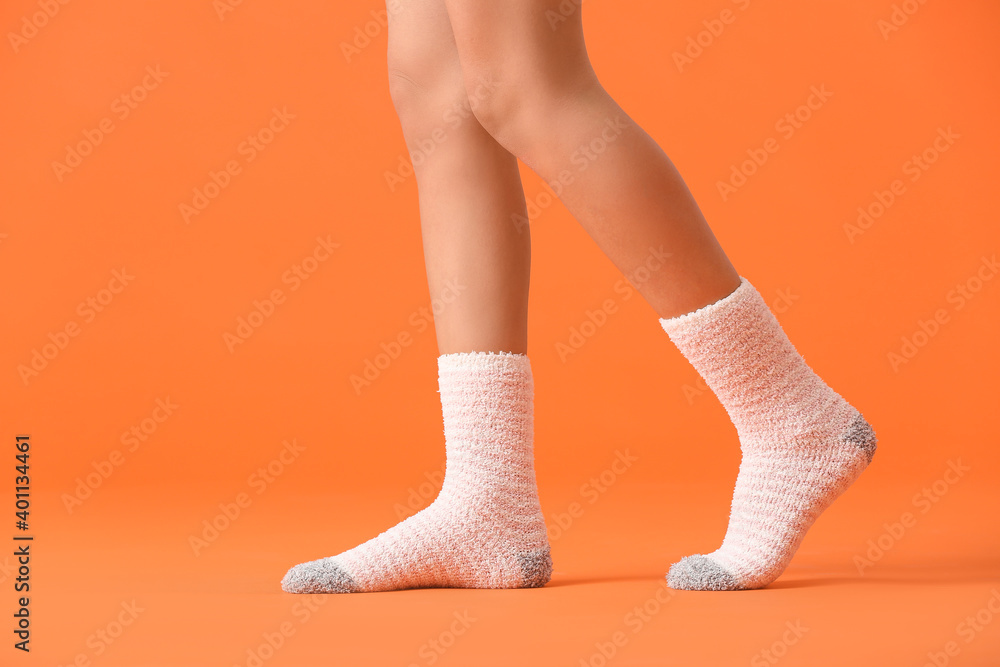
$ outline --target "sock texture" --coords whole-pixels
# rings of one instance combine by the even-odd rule
[[[660,320],[662,327],[722,403],[737,430],[743,455],[734,491],[728,528],[720,549],[709,554],[689,556],[671,566],[667,578],[669,586],[679,590],[735,590],[765,587],[783,572],[815,519],[855,481],[871,460],[877,445],[874,430],[857,410],[822,381],[796,351],[758,291],[742,276],[739,288],[719,301],[685,315]]]
[[[293,593],[354,593],[430,587],[491,588],[539,587],[549,582],[552,566],[545,524],[538,500],[533,457],[533,379],[529,359],[523,354],[479,352],[440,355],[438,365],[446,450],[445,475],[441,491],[430,505],[361,545],[336,555],[291,567],[281,582],[283,590]]]

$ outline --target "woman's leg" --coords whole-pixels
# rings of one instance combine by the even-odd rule
[[[415,167],[426,270],[432,299],[451,289],[460,293],[457,299],[434,317],[439,352],[502,351],[526,354],[530,245],[530,233],[521,233],[509,223],[512,212],[524,213],[526,207],[516,159],[486,132],[470,108],[487,92],[480,84],[472,85],[472,98],[466,92],[454,40],[443,0],[401,0],[403,9],[389,12],[388,87],[411,155],[421,143],[432,142],[436,145]]]
[[[423,587],[509,588],[543,586],[552,570],[545,527],[538,500],[533,463],[533,377],[526,353],[530,236],[510,225],[511,212],[527,215],[516,160],[485,131],[471,111],[444,0],[401,0],[402,11],[390,11],[388,63],[391,95],[410,151],[431,140],[436,146],[415,166],[426,268],[431,297],[458,291],[458,298],[434,316],[439,348],[438,377],[446,447],[446,471],[441,492],[431,505],[366,542],[341,553],[292,567],[281,583],[285,591],[297,593],[352,593]]]
[[[660,317],[674,316],[713,302],[735,290],[740,277],[720,247],[681,176],[657,143],[623,111],[599,83],[586,54],[579,8],[565,17],[563,0],[446,0],[467,84],[470,90],[482,79],[494,84],[475,112],[486,129],[504,146],[548,182],[561,185],[560,199],[615,265],[627,276],[642,265],[656,266],[649,279],[636,286]],[[566,18],[553,27],[552,16]],[[665,261],[658,259],[663,252],[671,254]]]
[[[875,450],[875,434],[859,412],[826,385],[808,366],[789,341],[758,292],[730,264],[677,171],[655,142],[625,114],[600,85],[586,55],[579,6],[566,17],[564,0],[446,0],[467,87],[482,77],[495,81],[491,95],[477,108],[477,115],[490,134],[549,182],[561,184],[561,200],[621,271],[629,273],[655,257],[660,266],[638,288],[660,316],[662,327],[713,389],[737,427],[743,455],[725,539],[718,551],[686,558],[670,568],[668,583],[675,588],[727,590],[764,587],[782,573],[812,523],[866,468]]]

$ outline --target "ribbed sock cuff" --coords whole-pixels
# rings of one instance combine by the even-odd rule
[[[659,320],[664,330],[672,340],[693,334],[703,329],[710,323],[725,317],[729,313],[751,299],[762,299],[758,292],[745,277],[740,276],[740,284],[733,292],[717,301],[691,312],[670,318],[663,318]]]

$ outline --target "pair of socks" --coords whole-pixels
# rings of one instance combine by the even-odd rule
[[[693,312],[659,321],[665,331],[719,399],[736,427],[743,454],[732,500],[729,526],[719,550],[685,557],[668,569],[668,586],[688,590],[733,590],[761,588],[775,580],[785,569],[814,520],[853,483],[870,462],[877,446],[874,432],[861,414],[814,373],[790,342],[760,294],[745,278],[729,296]],[[295,593],[355,593],[429,587],[514,588],[543,586],[551,578],[552,562],[535,479],[533,452],[533,378],[526,354],[471,352],[440,355],[438,365],[446,450],[445,475],[441,492],[429,506],[366,542],[334,556],[303,563],[290,569],[280,583],[285,591]]]

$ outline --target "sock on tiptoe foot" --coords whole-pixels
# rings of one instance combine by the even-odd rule
[[[289,570],[281,582],[283,590],[293,593],[355,593],[429,587],[490,588],[541,587],[550,580],[552,568],[546,529],[538,500],[533,457],[533,381],[529,359],[523,354],[473,352],[441,355],[438,360],[440,396],[443,411],[446,452],[446,467],[442,490],[431,505],[361,545],[337,555],[297,565]]]
[[[820,379],[796,351],[757,290],[742,276],[740,285],[731,295],[691,313],[659,321],[666,332],[719,398],[737,429],[743,454],[732,501],[729,525],[721,547],[710,554],[689,556],[672,565],[666,578],[671,588],[691,590],[733,590],[765,587],[783,572],[815,519],[856,480],[870,462],[877,446],[874,431],[860,413]]]

